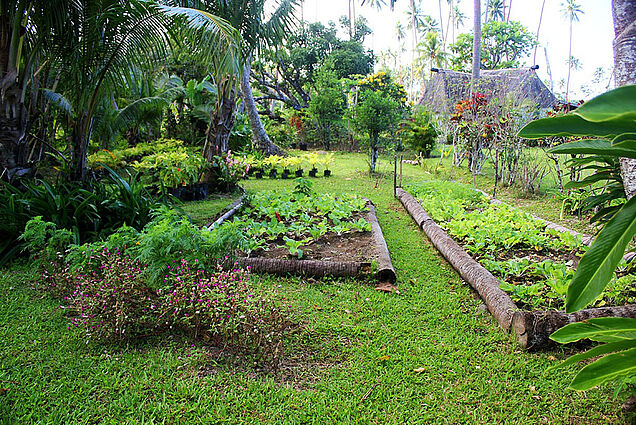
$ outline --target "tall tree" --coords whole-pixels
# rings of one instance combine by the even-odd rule
[[[471,87],[473,87],[480,76],[481,48],[481,0],[474,0],[474,20],[473,43],[472,69],[471,82]]]
[[[579,21],[579,17],[583,12],[579,5],[576,2],[576,0],[567,0],[561,3],[562,8],[562,12],[564,16],[569,22],[569,34],[568,67],[568,71],[566,84],[566,88],[565,101],[569,103],[569,86],[571,73],[572,63],[572,45],[573,23]]]
[[[430,73],[430,70],[433,66],[440,67],[444,66],[449,55],[443,49],[443,47],[439,40],[437,32],[429,32],[424,36],[424,40],[418,44],[418,51],[420,54],[418,62],[420,63],[419,70],[421,75],[425,75],[426,67]]]
[[[536,57],[537,49],[539,45],[539,37],[542,21],[543,14],[546,0],[543,0],[538,23],[536,37],[536,43],[533,56],[533,65],[537,64],[536,63]]]
[[[413,91],[415,79],[414,70],[416,53],[417,39],[419,20],[421,19],[421,15],[419,9],[419,5],[421,0],[418,0],[417,5],[415,0],[410,0],[409,7],[406,12],[409,17],[409,22],[408,26],[412,31],[412,51],[410,87],[411,87],[411,95],[414,95]]]
[[[241,69],[239,81],[243,100],[252,130],[254,144],[261,152],[283,154],[284,152],[270,140],[260,119],[249,81],[252,60],[255,53],[267,46],[272,46],[284,39],[294,21],[293,10],[298,0],[277,0],[267,4],[272,7],[271,11],[265,9],[266,0],[196,0],[181,0],[225,19],[241,34]],[[211,116],[212,124],[206,142],[204,154],[210,161],[214,155],[227,151],[230,132],[233,126],[237,99],[236,82],[230,74],[219,80],[218,108]]]
[[[42,74],[34,75],[34,69],[44,65],[50,56],[52,44],[55,37],[65,32],[64,27],[68,22],[66,13],[70,4],[69,0],[50,0],[12,1],[2,0],[0,4],[0,177],[11,179],[14,175],[34,172],[27,164],[27,153],[29,145],[29,130],[31,125],[30,104],[35,102],[39,94],[39,89],[31,90],[32,83],[36,88]]]
[[[612,5],[615,35],[614,46],[614,73],[616,85],[619,86],[630,84],[636,84],[636,2],[629,0],[613,0]],[[621,172],[623,179],[624,187],[627,198],[630,199],[636,194],[636,159],[621,158]]]

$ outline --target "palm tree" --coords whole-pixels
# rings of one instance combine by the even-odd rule
[[[480,53],[481,43],[481,0],[474,0],[474,21],[473,44],[472,72],[471,83],[471,89],[474,88],[476,82],[480,76],[480,67],[481,57]]]
[[[505,5],[504,0],[489,0],[487,3],[486,22],[489,20],[500,21],[505,21]]]
[[[420,1],[416,4],[415,0],[410,0],[409,7],[406,12],[409,17],[409,22],[407,27],[413,31],[412,50],[411,80],[411,95],[413,95],[414,81],[414,72],[416,49],[418,36],[418,26],[422,21],[423,17],[419,9]]]
[[[576,2],[576,0],[567,0],[561,3],[562,9],[562,13],[565,18],[569,20],[569,42],[568,65],[568,72],[566,86],[566,92],[565,99],[567,103],[569,100],[569,87],[572,64],[572,56],[571,52],[572,48],[572,34],[573,22],[579,22],[579,17],[583,12],[579,5]]]
[[[243,101],[252,128],[254,145],[261,151],[267,154],[284,154],[283,150],[271,142],[260,119],[249,81],[252,57],[260,49],[278,44],[289,31],[294,21],[293,11],[297,0],[279,0],[268,2],[268,7],[275,6],[272,12],[266,14],[265,6],[266,0],[196,0],[182,0],[227,20],[240,33],[242,42],[240,56],[242,66],[239,79]],[[211,125],[203,155],[210,160],[213,156],[227,151],[229,136],[234,123],[234,115],[236,110],[237,92],[236,81],[233,75],[228,74],[218,79],[218,107],[211,117]]]
[[[15,174],[30,173],[34,171],[27,163],[30,139],[28,131],[32,121],[28,110],[37,102],[41,102],[38,90],[31,90],[32,84],[38,85],[51,67],[45,65],[50,54],[54,34],[64,34],[64,26],[69,22],[64,13],[70,5],[70,0],[54,0],[10,1],[0,1],[0,176],[10,180]],[[42,67],[46,71],[33,74],[36,69]]]
[[[533,57],[533,65],[536,64],[536,57],[537,49],[539,45],[539,37],[543,14],[546,0],[543,0],[541,9],[540,14],[539,21],[537,29],[536,42]]]
[[[210,44],[202,43],[198,45],[219,59],[217,64],[230,67],[234,61],[237,36],[233,28],[224,21],[212,15],[186,8],[163,6],[142,0],[92,0],[88,2],[70,1],[65,30],[56,41],[56,53],[53,59],[60,78],[59,89],[45,91],[46,97],[64,112],[69,123],[70,143],[70,178],[82,182],[87,176],[87,150],[95,127],[99,109],[109,102],[118,89],[127,85],[131,71],[148,72],[160,60],[166,56],[169,28],[176,20],[192,28],[205,29],[205,39]]]
[[[420,54],[418,62],[419,62],[418,72],[422,75],[424,74],[425,68],[428,64],[429,74],[430,70],[433,66],[442,67],[444,66],[449,56],[449,53],[444,52],[443,47],[439,40],[437,32],[431,31],[426,34],[423,41],[418,44],[418,51]]]

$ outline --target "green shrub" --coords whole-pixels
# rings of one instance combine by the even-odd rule
[[[151,219],[151,212],[167,201],[154,199],[137,175],[125,179],[116,174],[111,168],[106,168],[108,175],[106,182],[90,182],[84,185],[79,183],[59,182],[52,184],[42,180],[24,181],[22,190],[4,183],[0,192],[0,229],[6,237],[0,244],[0,267],[23,248],[18,238],[23,233],[26,223],[33,217],[41,216],[43,221],[53,223],[58,230],[65,229],[73,232],[75,242],[79,243],[96,240],[112,233],[125,224],[141,230]]]
[[[425,157],[429,157],[431,152],[435,146],[439,134],[438,133],[433,123],[431,114],[423,107],[419,107],[414,109],[412,117],[401,122],[398,132],[409,147]]]
[[[54,259],[58,253],[63,251],[73,242],[78,243],[73,232],[67,229],[58,229],[54,223],[43,221],[42,216],[37,216],[27,222],[23,233],[20,235],[19,240],[23,241],[23,250],[29,252],[33,258],[37,256],[44,260],[50,259]]]

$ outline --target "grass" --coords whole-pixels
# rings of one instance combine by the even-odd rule
[[[56,301],[39,293],[28,283],[36,277],[31,264],[19,265],[0,273],[0,388],[0,423],[90,423],[323,424],[498,424],[595,424],[620,422],[620,399],[613,399],[611,387],[582,393],[566,389],[576,369],[572,368],[545,373],[546,368],[564,358],[564,349],[543,353],[527,353],[518,349],[513,337],[501,331],[477,298],[433,248],[392,195],[391,163],[382,160],[378,168],[386,177],[369,179],[365,155],[337,154],[331,178],[312,179],[315,190],[359,194],[373,200],[397,273],[401,295],[378,293],[371,285],[351,280],[315,280],[262,276],[263,284],[277,289],[294,308],[306,329],[289,339],[288,359],[280,377],[268,375],[212,357],[204,346],[175,338],[141,342],[123,347],[86,342],[78,331],[69,330]],[[266,180],[243,182],[247,190],[291,188],[294,181]],[[405,164],[405,184],[426,178],[422,168]]]
[[[182,207],[183,211],[189,216],[193,223],[199,226],[208,225],[216,219],[218,215],[224,211],[229,205],[241,196],[240,193],[236,192],[228,195],[222,194],[216,194],[209,196],[206,200],[189,202],[183,204]]]

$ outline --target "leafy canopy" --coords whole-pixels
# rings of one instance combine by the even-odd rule
[[[534,37],[524,25],[515,21],[505,22],[491,21],[483,26],[481,40],[481,65],[483,69],[498,69],[520,67],[522,59],[528,56],[531,50],[536,44]],[[472,65],[472,54],[473,34],[463,33],[458,36],[456,42],[449,46],[453,55],[451,62],[453,69],[464,71],[469,71]]]

